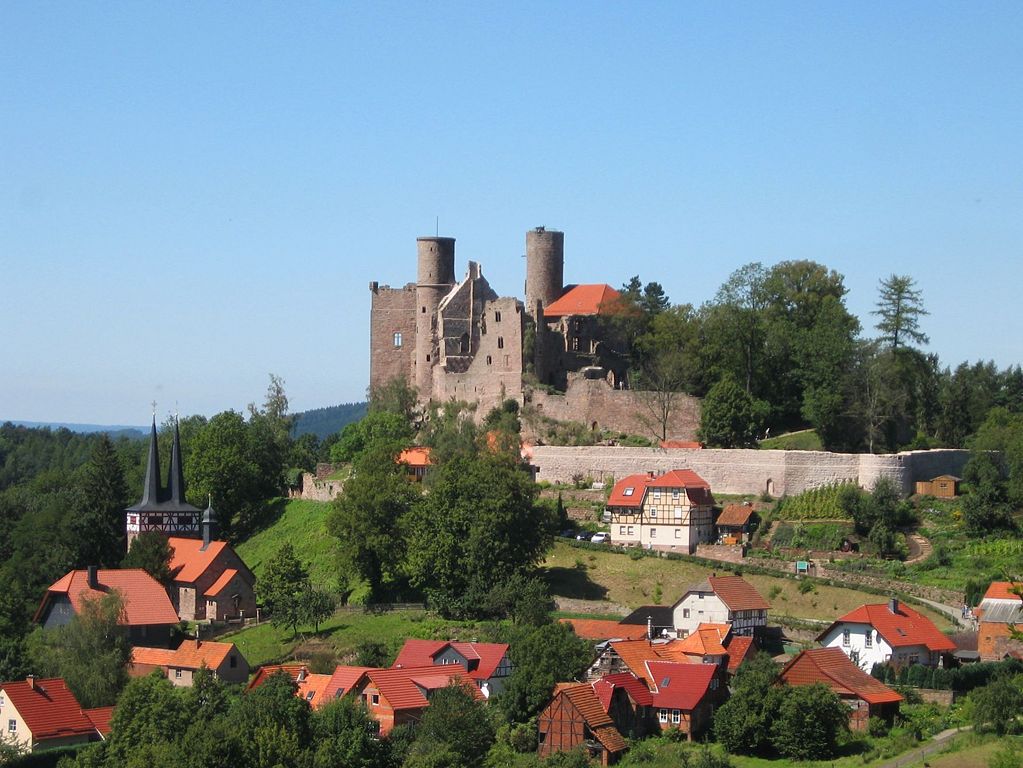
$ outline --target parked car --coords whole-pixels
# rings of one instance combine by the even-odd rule
[[[593,535],[590,541],[595,544],[607,544],[611,543],[611,538],[609,533],[605,532],[598,532]]]
[[[590,541],[593,535],[593,533],[586,531],[581,531],[576,535],[576,539],[580,541]]]

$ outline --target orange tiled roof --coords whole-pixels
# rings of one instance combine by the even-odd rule
[[[585,284],[571,286],[556,300],[544,309],[544,316],[548,318],[576,315],[620,314],[626,309],[620,300],[622,294],[607,284]]]
[[[627,743],[615,726],[613,721],[604,709],[598,697],[590,685],[585,683],[565,686],[560,690],[560,694],[568,698],[582,717],[595,737],[608,752],[620,752],[627,749]]]
[[[570,624],[578,637],[593,640],[624,639],[642,639],[646,637],[646,628],[639,625],[624,625],[615,620],[561,618],[560,622]]]
[[[871,704],[892,703],[902,701],[904,697],[860,669],[838,648],[829,647],[806,650],[801,652],[785,666],[780,674],[781,679],[793,686],[810,685],[816,683],[824,683],[839,695],[853,695]]]
[[[326,698],[331,699],[347,694],[365,673],[376,668],[356,666],[348,666],[342,665],[337,667],[331,676],[330,682],[327,687],[325,694]]]
[[[428,447],[411,447],[400,452],[397,458],[397,463],[404,463],[411,467],[427,467],[432,465],[431,457],[431,449]]]
[[[732,636],[726,645],[728,653],[728,672],[734,674],[742,663],[752,654],[756,654],[757,648],[754,638],[750,636]]]
[[[466,687],[472,691],[474,696],[483,698],[475,684],[471,683],[460,665],[428,666],[368,670],[365,674],[394,710],[411,709],[419,709],[429,705],[424,691],[446,686],[455,681],[464,681],[468,683]]]
[[[592,683],[592,687],[606,712],[609,712],[614,689],[620,688],[626,691],[635,704],[645,706],[652,706],[652,696],[646,683],[631,672],[606,675]]]
[[[645,678],[649,685],[653,684],[646,662],[657,661],[670,661],[680,663],[692,663],[678,641],[670,641],[666,643],[651,643],[645,640],[612,641],[611,646],[628,669],[638,676]]]
[[[839,618],[818,636],[818,641],[840,623],[852,623],[871,625],[890,646],[895,647],[923,645],[933,652],[947,651],[956,651],[956,645],[935,626],[931,621],[900,601],[897,605],[897,613],[892,613],[888,603],[863,605]]]
[[[123,600],[123,613],[119,623],[123,626],[177,624],[178,617],[164,588],[143,569],[98,569],[97,574],[98,589],[89,588],[87,570],[73,570],[50,586],[37,611],[34,620],[39,621],[51,599],[60,595],[67,595],[75,614],[80,613],[85,600],[98,599],[113,591],[117,591]]]
[[[168,537],[168,542],[172,550],[172,556],[170,566],[174,580],[188,583],[198,580],[225,548],[230,547],[225,541],[211,541],[206,550],[202,552],[203,541],[198,539],[179,537]]]
[[[615,483],[606,506],[613,507],[641,507],[648,488],[676,488],[683,489],[692,504],[699,505],[713,504],[713,497],[708,483],[696,473],[691,470],[670,470],[660,476],[652,477],[648,474],[632,474]]]
[[[607,506],[612,507],[641,507],[645,494],[647,485],[652,479],[648,474],[631,474],[616,482],[608,499]]]
[[[752,505],[736,504],[731,504],[726,506],[715,523],[720,526],[727,526],[740,527],[746,525],[749,521],[754,511]]]
[[[731,630],[730,626],[726,624],[701,623],[697,628],[684,639],[680,641],[680,648],[687,654],[704,656],[713,655],[725,655],[727,651],[724,644]]]
[[[493,643],[454,642],[415,639],[407,639],[391,668],[408,667],[422,667],[436,664],[435,658],[449,646],[460,654],[468,661],[467,675],[474,679],[487,679],[493,676],[508,650],[508,644]]]
[[[238,573],[237,569],[230,568],[224,570],[220,577],[207,589],[204,595],[210,597],[215,597],[219,595],[223,589],[225,589],[231,581]]]
[[[702,449],[703,447],[702,443],[695,441],[667,440],[662,440],[659,444],[662,449],[682,449],[693,450]]]
[[[211,670],[217,669],[232,651],[238,651],[233,643],[202,641],[197,644],[195,640],[187,639],[175,650],[144,647],[133,647],[131,655],[131,663],[136,664],[197,670],[204,665]]]
[[[985,593],[982,599],[1013,600],[1019,602],[1023,602],[1023,597],[1019,594],[1011,592],[1010,589],[1018,589],[1023,590],[1023,583],[1003,582],[992,582]]]
[[[289,676],[296,687],[296,696],[306,701],[311,707],[317,708],[331,699],[327,695],[332,676],[324,674],[309,673],[307,667],[301,664],[285,664],[281,665],[268,665],[260,668],[253,679],[247,686],[247,690],[251,690],[262,684],[267,678],[276,673],[283,672]]]
[[[96,727],[83,712],[78,702],[62,678],[34,679],[34,685],[27,680],[0,683],[0,688],[23,719],[34,740],[55,739],[94,734]]]
[[[755,588],[740,576],[715,576],[711,575],[707,580],[712,590],[726,605],[731,611],[758,610],[766,610],[770,608],[770,604],[759,594]]]
[[[111,730],[111,721],[115,709],[112,705],[108,707],[101,707],[83,710],[83,713],[93,725],[98,733],[104,738],[110,734]]]

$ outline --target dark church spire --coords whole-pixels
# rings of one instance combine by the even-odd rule
[[[162,495],[160,483],[160,465],[155,414],[154,414],[151,431],[148,459],[142,498],[135,508],[142,509],[158,504],[162,499]]]
[[[175,418],[172,453],[167,483],[170,501],[174,504],[179,506],[185,503],[183,469],[181,453],[179,427],[177,418]]]

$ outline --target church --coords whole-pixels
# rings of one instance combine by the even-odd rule
[[[128,545],[142,534],[155,533],[165,537],[172,551],[170,566],[172,575],[171,600],[180,620],[221,622],[256,616],[255,576],[227,541],[217,540],[217,520],[210,504],[204,512],[186,502],[179,429],[175,422],[171,459],[165,488],[160,482],[160,463],[155,416],[151,431],[146,474],[141,501],[126,510],[126,526]]]

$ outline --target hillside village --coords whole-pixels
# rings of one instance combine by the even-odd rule
[[[893,441],[891,453],[852,450],[853,440],[833,440],[836,423],[789,424],[782,407],[769,418],[730,375],[713,387],[661,388],[642,366],[658,362],[657,329],[670,305],[655,286],[564,285],[564,234],[541,228],[527,232],[526,301],[495,295],[473,261],[461,283],[454,280],[454,239],[419,238],[419,282],[395,290],[374,284],[369,412],[325,440],[294,436],[282,380],[272,375],[265,403],[248,413],[154,421],[144,444],[3,426],[0,457],[13,478],[0,497],[12,534],[0,550],[7,589],[0,626],[0,761],[13,765],[120,766],[184,759],[195,765],[515,766],[700,762],[705,768],[800,764],[849,759],[865,765],[974,740],[982,749],[1018,731],[1023,710],[1023,564],[1019,542],[1021,406],[1018,369],[990,374],[989,409],[974,410],[965,441],[898,437],[912,421],[890,411],[861,438]],[[66,460],[73,486],[26,467],[45,450],[54,469]],[[764,418],[802,428],[768,438]],[[893,346],[886,352],[899,366],[919,352]],[[659,401],[672,411],[652,420],[648,406]]]

